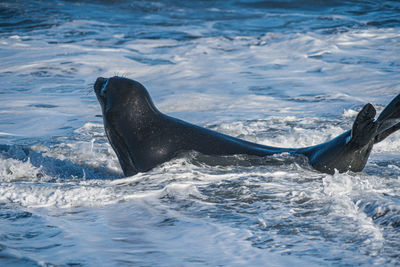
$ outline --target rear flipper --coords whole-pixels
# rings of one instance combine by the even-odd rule
[[[400,129],[400,93],[388,104],[378,117],[376,121],[373,120],[376,114],[375,108],[370,104],[365,105],[358,115],[354,123],[349,144],[353,145],[357,147],[361,147],[369,143],[372,138],[374,139],[374,144],[378,143],[385,139],[389,135]]]
[[[376,113],[375,108],[370,104],[366,104],[357,116],[354,123],[351,131],[348,131],[337,137],[325,143],[300,150],[298,151],[308,157],[312,166],[319,171],[332,174],[337,170],[340,172],[351,171],[357,172],[362,170],[366,164],[374,144],[380,142],[392,133],[400,129],[400,95],[397,95],[381,113],[377,120],[374,120]]]
[[[359,113],[354,121],[351,133],[350,139],[347,143],[350,147],[358,149],[368,144],[377,134],[379,124],[373,120],[375,119],[376,111],[372,104],[368,103],[363,108]]]
[[[377,125],[378,123],[378,128],[377,133],[375,137],[374,144],[378,143],[394,132],[400,129],[400,94],[399,94],[387,105],[380,115],[376,121]]]
[[[399,123],[382,132],[375,136],[374,143],[375,144],[376,144],[382,141],[391,134],[400,129],[400,123]]]

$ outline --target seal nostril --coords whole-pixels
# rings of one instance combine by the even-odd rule
[[[110,79],[103,79],[100,87],[100,92],[99,92],[102,97],[106,97],[106,93],[108,85],[108,83]]]

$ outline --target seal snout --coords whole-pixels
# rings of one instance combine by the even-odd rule
[[[108,79],[107,78],[99,77],[96,80],[96,81],[94,85],[94,89],[97,95],[99,95],[103,96],[104,90],[105,86],[106,87]]]
[[[99,93],[99,92],[102,87],[104,82],[104,78],[102,77],[98,77],[95,82],[94,87],[95,92],[98,93]]]

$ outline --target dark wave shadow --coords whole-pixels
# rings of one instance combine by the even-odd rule
[[[104,167],[94,167],[87,165],[80,165],[67,160],[62,160],[46,156],[41,153],[34,151],[29,147],[18,145],[6,145],[0,144],[0,157],[7,159],[14,159],[23,162],[28,162],[39,170],[35,177],[26,177],[27,180],[32,179],[50,178],[50,180],[65,179],[116,179],[122,177],[121,173],[119,173]],[[12,175],[12,170],[8,168],[7,172]]]

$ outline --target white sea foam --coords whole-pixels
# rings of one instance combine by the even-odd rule
[[[383,233],[379,226],[376,225],[371,218],[358,208],[358,203],[353,200],[368,194],[376,194],[376,193],[373,187],[365,177],[356,176],[352,176],[345,174],[340,174],[336,173],[335,175],[327,177],[323,179],[323,186],[324,184],[323,192],[329,197],[332,202],[332,211],[335,216],[341,217],[345,220],[350,219],[349,223],[352,223],[360,234],[366,236],[364,242],[366,246],[374,250],[378,250],[382,248],[384,240]]]
[[[397,161],[400,148],[399,134],[394,134],[375,146],[365,173],[325,175],[312,170],[305,162],[285,154],[258,160],[241,156],[222,158],[187,153],[148,172],[124,178],[117,159],[104,133],[100,108],[91,87],[98,76],[121,75],[138,80],[147,87],[156,105],[162,112],[234,136],[266,145],[290,147],[308,146],[326,141],[351,128],[354,118],[365,103],[370,102],[380,111],[399,91],[399,39],[397,26],[368,26],[372,16],[384,20],[388,14],[378,11],[391,5],[385,4],[373,12],[364,12],[362,3],[350,10],[334,9],[337,14],[293,8],[291,1],[287,1],[288,9],[269,11],[267,3],[249,3],[218,5],[203,9],[204,2],[193,11],[183,6],[169,6],[164,3],[118,2],[111,5],[87,3],[47,5],[46,1],[34,4],[41,10],[27,22],[33,28],[23,29],[9,21],[0,35],[1,78],[0,119],[0,143],[11,146],[0,150],[0,197],[3,229],[2,250],[36,260],[44,265],[152,265],[189,266],[193,265],[250,266],[327,265],[395,265],[398,253],[398,225],[399,165]],[[51,27],[36,25],[42,14]],[[33,6],[27,5],[20,9],[29,11]],[[50,246],[41,250],[43,241]],[[40,229],[51,234],[41,236]],[[9,14],[18,15],[18,8]],[[140,24],[144,17],[147,25]]]

